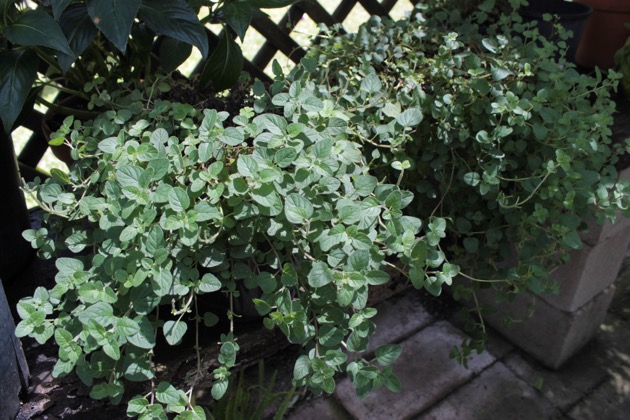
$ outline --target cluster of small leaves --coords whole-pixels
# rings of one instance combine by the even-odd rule
[[[67,130],[75,162],[68,175],[57,171],[49,180],[24,187],[46,211],[42,228],[23,233],[43,258],[56,258],[56,285],[49,291],[42,289],[19,303],[18,336],[30,335],[42,342],[54,335],[60,350],[53,374],[60,376],[75,370],[92,389],[92,397],[122,400],[126,381],[159,381],[152,360],[158,334],[170,345],[178,345],[190,329],[215,325],[223,314],[202,311],[196,297],[209,293],[224,293],[234,300],[244,288],[258,288],[261,296],[253,301],[268,328],[278,327],[291,343],[302,344],[308,353],[296,362],[295,383],[308,385],[316,391],[334,392],[334,374],[347,369],[362,395],[377,385],[400,389],[390,366],[400,352],[398,345],[377,349],[373,361],[360,358],[349,364],[347,352],[364,352],[375,329],[372,319],[377,311],[367,306],[369,287],[389,282],[388,267],[411,277],[413,284],[439,295],[442,283],[450,284],[458,269],[451,265],[441,268],[445,257],[438,247],[447,222],[436,217],[425,227],[420,219],[403,214],[414,195],[396,185],[380,182],[374,175],[354,131],[353,114],[320,95],[313,83],[289,82],[279,77],[270,94],[259,91],[258,111],[246,107],[229,122],[227,112],[195,109],[189,105],[161,100],[140,103],[107,112],[87,123],[66,119],[61,131]],[[133,398],[129,414],[160,419],[165,410],[187,418],[200,414],[190,401],[190,394],[163,382],[146,395]],[[212,396],[218,399],[226,392],[239,347],[232,326],[222,338],[219,365],[213,372]],[[284,107],[284,115],[263,112],[266,103]],[[403,130],[415,121],[393,120]],[[225,315],[230,321],[235,315],[230,308]],[[371,87],[365,98],[376,93]]]
[[[419,6],[408,19],[397,22],[373,17],[354,34],[324,36],[305,61],[309,79],[328,84],[331,92],[342,103],[361,94],[367,86],[377,86],[382,93],[371,106],[356,110],[357,131],[364,140],[364,146],[379,162],[374,169],[392,181],[397,179],[417,196],[408,211],[423,220],[434,214],[447,221],[446,250],[449,259],[462,262],[479,277],[504,279],[509,292],[527,289],[537,293],[557,287],[549,278],[550,268],[567,261],[568,251],[581,247],[581,233],[588,229],[587,221],[613,219],[619,210],[628,210],[627,187],[619,179],[615,165],[623,148],[611,144],[611,127],[615,104],[609,97],[619,75],[611,71],[605,79],[598,71],[592,76],[579,73],[564,57],[568,34],[558,27],[558,40],[554,44],[539,36],[533,24],[524,24],[517,13],[490,17],[496,2],[484,1],[467,16],[439,2],[431,7]],[[403,132],[385,123],[393,118],[421,120],[411,133]],[[470,289],[460,288],[456,294],[468,295]],[[509,1],[514,9],[523,1]]]

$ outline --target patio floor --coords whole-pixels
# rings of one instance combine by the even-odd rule
[[[471,358],[467,369],[448,357],[452,346],[460,343],[465,334],[454,317],[442,317],[430,314],[418,297],[412,293],[383,302],[378,306],[376,343],[397,342],[403,346],[403,353],[393,367],[402,381],[402,392],[395,394],[383,388],[375,391],[364,399],[357,398],[347,377],[340,382],[333,396],[304,402],[293,410],[289,418],[293,420],[328,419],[431,419],[437,420],[460,419],[570,419],[627,420],[630,416],[630,256],[629,252],[616,284],[616,293],[605,321],[595,338],[558,370],[547,369],[492,330],[486,351]]]

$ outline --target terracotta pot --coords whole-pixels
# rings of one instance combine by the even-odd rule
[[[593,12],[588,20],[580,43],[577,50],[575,58],[576,63],[587,68],[592,68],[596,66],[602,69],[608,69],[615,66],[614,55],[616,51],[622,47],[630,35],[630,30],[626,29],[624,25],[630,22],[630,1],[626,0],[574,0],[592,8]]]

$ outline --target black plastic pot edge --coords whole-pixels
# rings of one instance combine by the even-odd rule
[[[561,0],[529,0],[529,6],[520,9],[519,13],[525,22],[537,22],[539,33],[552,42],[558,39],[554,27],[555,21],[545,21],[543,18],[545,14],[549,14],[557,16],[557,23],[563,26],[565,30],[573,32],[573,37],[567,41],[568,47],[567,58],[573,62],[587,20],[592,12],[591,8],[583,4]]]

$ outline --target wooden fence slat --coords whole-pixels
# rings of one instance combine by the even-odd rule
[[[383,16],[387,14],[387,10],[376,0],[359,0],[358,2],[362,5],[365,10],[372,15]]]
[[[294,5],[287,12],[276,26],[286,33],[290,38],[290,33],[295,27],[304,14],[304,10]],[[276,45],[267,40],[261,47],[252,61],[258,66],[262,68],[266,67],[268,63],[272,60],[274,56],[279,49]]]
[[[276,26],[273,21],[266,16],[259,15],[252,18],[252,26],[270,42],[293,61],[297,63],[307,53],[285,32]],[[258,65],[261,65],[255,60],[253,61]]]
[[[317,23],[323,23],[329,26],[339,23],[321,6],[321,4],[317,2],[304,1],[297,4],[296,6],[300,8],[309,15],[310,18]]]
[[[358,0],[343,0],[338,6],[335,10],[333,14],[333,18],[338,22],[342,23],[347,17],[350,13],[356,4]]]

